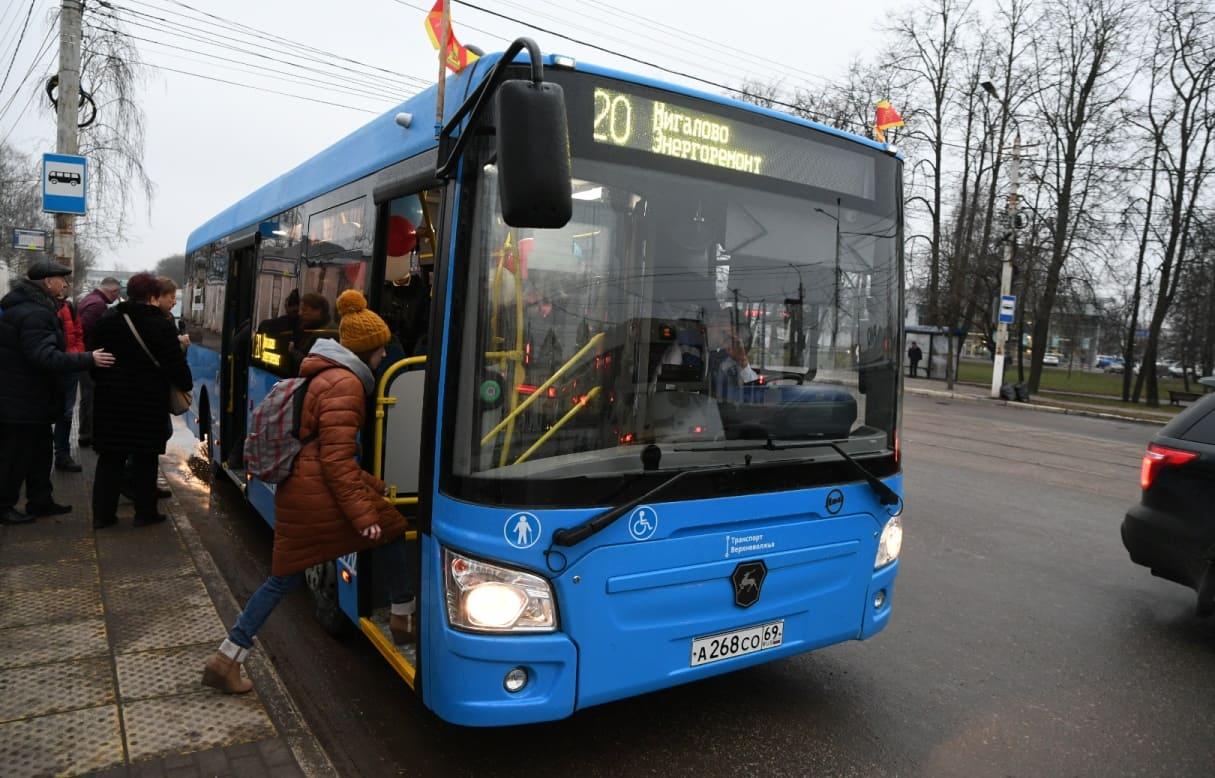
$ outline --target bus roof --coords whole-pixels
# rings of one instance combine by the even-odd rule
[[[224,210],[191,232],[187,240],[186,252],[190,253],[223,237],[254,225],[330,191],[436,146],[431,120],[436,108],[437,88],[432,85]],[[574,70],[652,87],[805,126],[880,150],[889,148],[873,140],[819,123],[731,98],[613,69],[578,63]],[[448,77],[446,111],[449,116],[456,110],[477,80],[501,57],[501,53],[493,53],[481,58],[462,73]],[[411,113],[415,119],[407,130],[396,123],[395,118],[401,112]],[[555,54],[545,57],[546,66],[552,67]],[[521,53],[519,59],[526,62],[526,55]]]

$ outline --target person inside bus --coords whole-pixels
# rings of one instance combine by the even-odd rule
[[[312,440],[304,444],[292,464],[291,475],[276,489],[272,573],[250,599],[216,653],[205,664],[202,683],[229,694],[247,693],[253,686],[241,673],[241,667],[253,645],[253,638],[285,594],[302,585],[307,568],[349,554],[383,545],[387,561],[391,632],[396,643],[405,645],[417,639],[414,624],[416,601],[411,589],[403,537],[406,530],[405,518],[385,499],[387,484],[358,466],[358,436],[365,422],[367,401],[374,388],[373,372],[384,358],[390,332],[384,320],[369,309],[361,292],[347,289],[338,299],[339,340],[318,339],[301,366],[301,374],[309,379],[301,415],[300,438]]]
[[[425,270],[417,261],[417,233],[411,221],[399,215],[389,217],[384,293],[382,313],[394,337],[389,347],[389,358],[385,361],[390,364],[402,358],[425,354],[430,311],[430,290]]]
[[[258,325],[257,333],[266,335],[279,340],[294,340],[300,328],[300,294],[298,289],[292,289],[284,301],[283,306],[283,315],[264,320]]]
[[[329,302],[323,295],[311,291],[300,296],[298,328],[295,333],[290,351],[292,365],[300,365],[319,338],[332,336],[332,325]],[[292,370],[293,376],[298,371]]]
[[[731,310],[722,310],[708,322],[709,354],[709,376],[713,394],[717,398],[736,402],[741,399],[741,387],[758,379],[758,375],[750,365],[743,341],[736,332]]]

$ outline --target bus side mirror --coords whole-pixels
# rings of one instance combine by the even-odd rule
[[[513,79],[502,82],[497,97],[497,157],[499,193],[504,222],[509,226],[519,228],[563,228],[572,217],[572,192],[568,129],[562,87],[553,83]]]

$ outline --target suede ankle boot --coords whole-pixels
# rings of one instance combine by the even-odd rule
[[[203,685],[217,689],[227,694],[243,694],[252,690],[253,685],[250,680],[242,676],[241,669],[244,659],[248,654],[248,650],[239,648],[225,639],[223,646],[206,662],[202,679]]]

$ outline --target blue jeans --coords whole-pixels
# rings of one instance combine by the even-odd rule
[[[70,440],[72,423],[77,399],[77,389],[81,375],[75,371],[61,375],[65,398],[65,407],[62,417],[54,423],[54,450],[56,461],[61,461],[70,457]]]
[[[305,581],[305,573],[300,572],[285,576],[270,576],[251,597],[228,635],[229,640],[242,648],[249,649],[253,648],[253,639],[278,604],[288,594],[298,588]],[[408,561],[403,538],[376,549],[387,569],[389,595],[391,603],[404,603],[413,599],[407,567]]]

